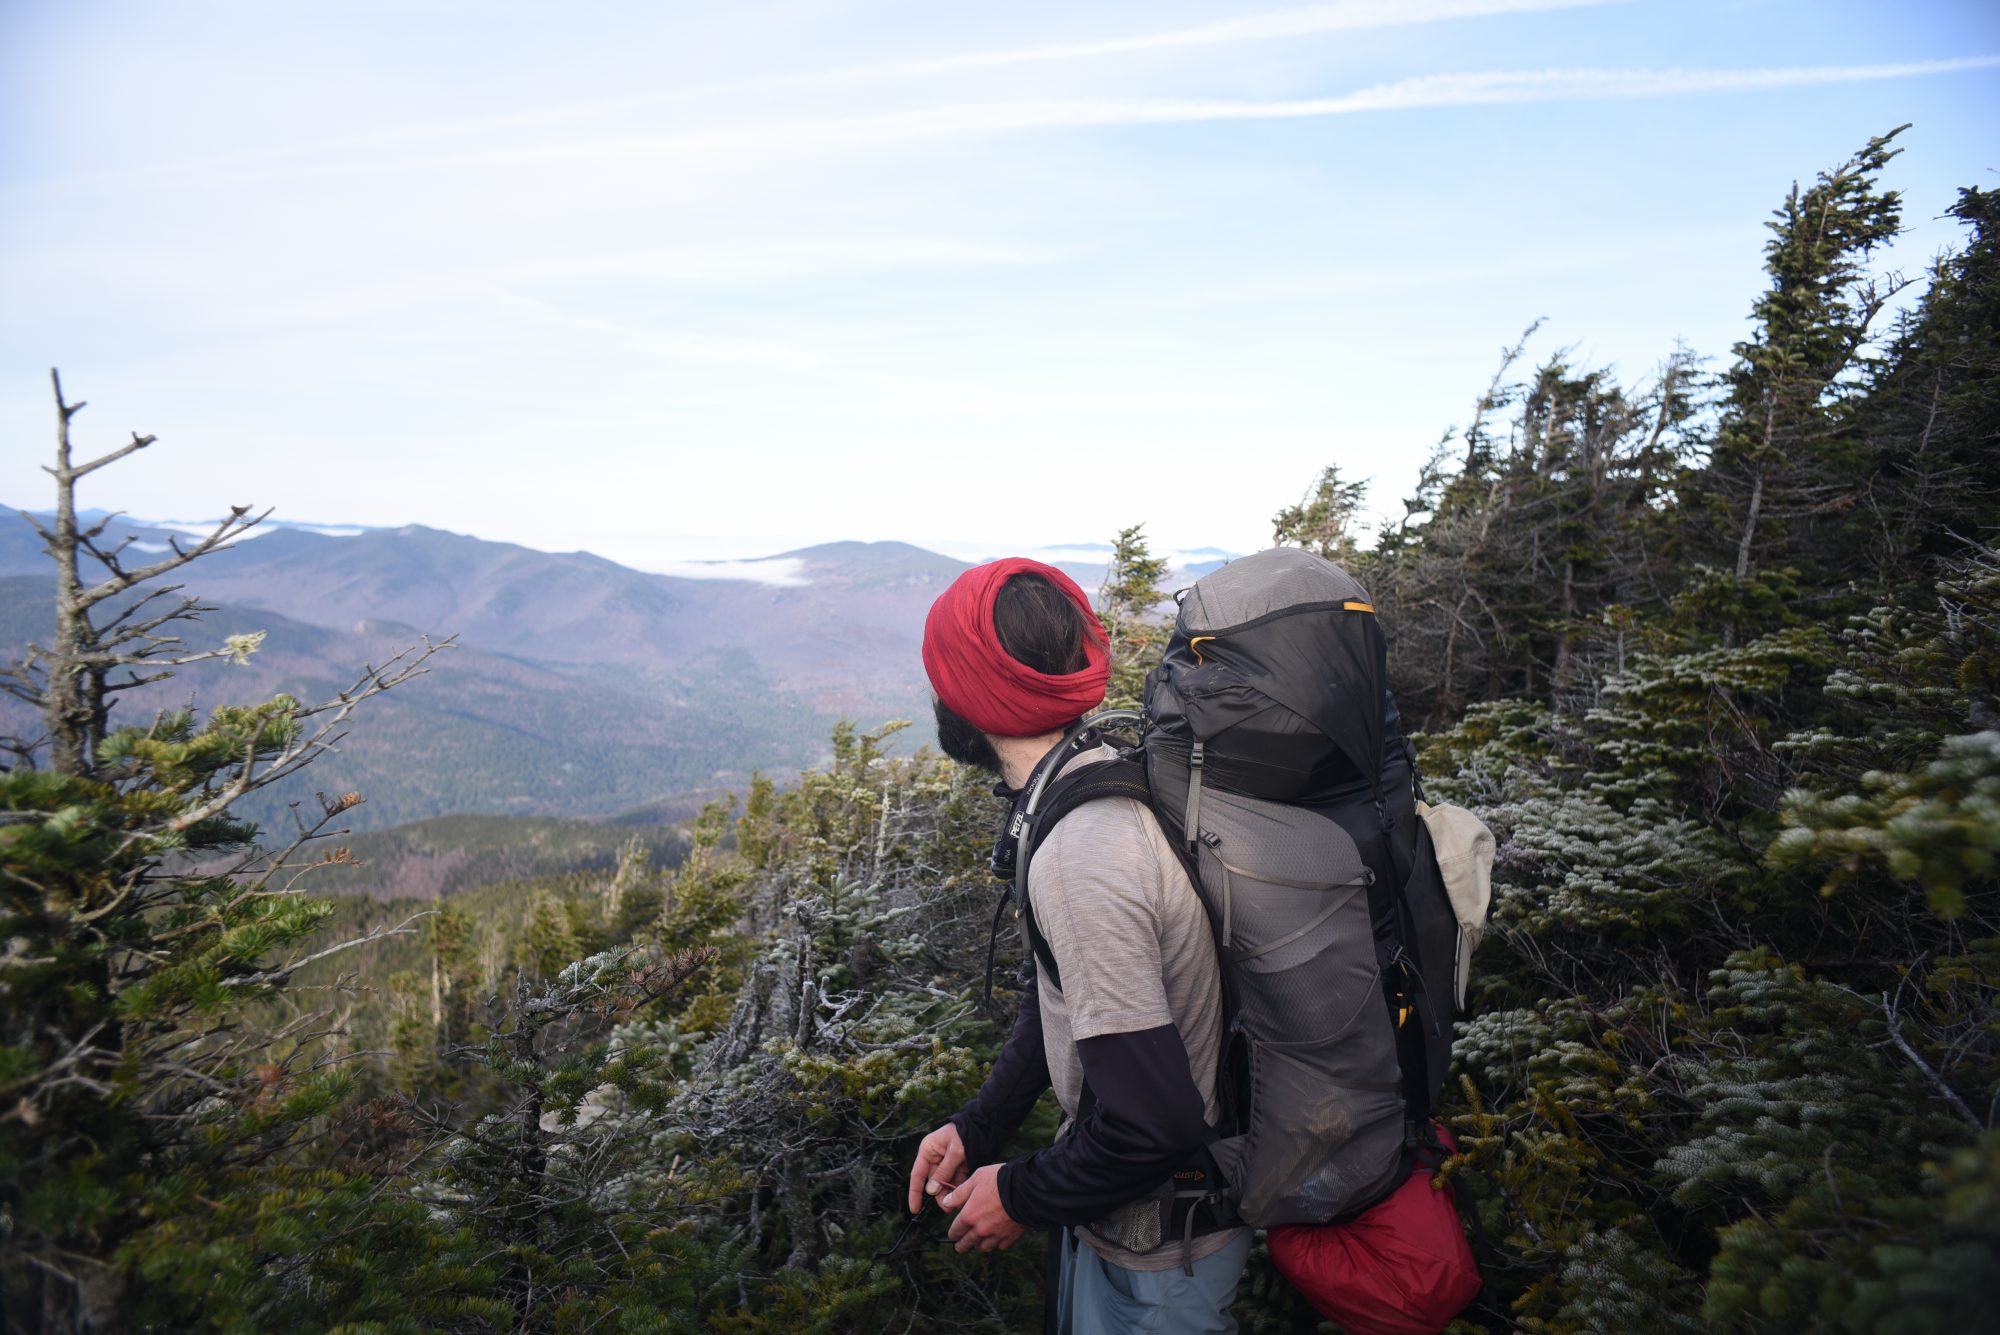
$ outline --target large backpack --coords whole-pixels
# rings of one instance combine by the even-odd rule
[[[1471,945],[1447,891],[1419,803],[1410,749],[1386,684],[1385,641],[1366,591],[1337,565],[1304,551],[1278,548],[1232,561],[1186,590],[1161,665],[1149,676],[1138,738],[1118,759],[1062,771],[1064,759],[1098,742],[1103,715],[1040,766],[1015,817],[1013,873],[1025,934],[1046,971],[1057,977],[1026,892],[1034,846],[1064,814],[1087,801],[1122,795],[1146,800],[1182,856],[1211,919],[1222,973],[1226,1030],[1220,1080],[1224,1117],[1209,1151],[1235,1218],[1257,1227],[1349,1219],[1397,1191],[1429,1138],[1430,1120],[1448,1064],[1461,967]]]

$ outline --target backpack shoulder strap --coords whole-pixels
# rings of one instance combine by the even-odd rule
[[[1040,933],[1028,892],[1027,872],[1035,846],[1067,814],[1088,802],[1122,796],[1138,801],[1158,820],[1145,764],[1136,748],[1110,761],[1098,762],[1065,774],[1052,782],[1036,814],[1021,834],[1013,895],[1031,951],[1054,987],[1061,989],[1060,971],[1045,938]],[[1234,1126],[1239,1119],[1238,1081],[1232,1076],[1228,1018],[1235,1013],[1234,985],[1225,963],[1217,924],[1198,888],[1215,948],[1224,1008],[1224,1041],[1218,1045],[1215,1092],[1221,1106],[1224,1126]],[[1200,887],[1200,871],[1195,857],[1180,840],[1167,839],[1193,887]],[[1211,1157],[1205,1160],[1212,1180],[1223,1180]]]
[[[1057,777],[1049,784],[1035,812],[1022,831],[1016,863],[1014,895],[1029,946],[1053,986],[1061,988],[1060,970],[1045,939],[1039,930],[1028,890],[1030,865],[1038,844],[1066,815],[1089,802],[1118,797],[1131,798],[1150,805],[1151,791],[1143,763],[1135,757],[1121,757],[1112,760],[1095,762]]]

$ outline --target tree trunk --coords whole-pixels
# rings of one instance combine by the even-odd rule
[[[1766,415],[1759,452],[1757,468],[1749,501],[1744,529],[1740,539],[1734,576],[1739,581],[1746,579],[1750,573],[1754,538],[1760,517],[1767,477],[1771,466],[1773,444],[1775,439],[1777,405],[1775,391],[1766,396]]]
[[[526,1254],[540,1251],[542,1214],[547,1202],[546,1180],[547,1168],[546,1137],[541,1125],[544,1103],[538,1077],[531,1075],[517,1114],[517,1132],[519,1139],[515,1156],[518,1167],[512,1229],[518,1250],[507,1262],[508,1282],[513,1289],[520,1330],[530,1329],[537,1296],[535,1271]],[[541,1065],[536,1049],[535,1032],[522,1016],[510,1043],[516,1061],[540,1071]]]
[[[83,1257],[68,1257],[64,1260],[72,1273],[65,1275],[48,1268],[41,1271],[40,1312],[10,1309],[8,1316],[10,1329],[17,1318],[22,1324],[21,1328],[37,1335],[115,1335],[126,1328],[120,1314],[125,1287],[123,1272],[114,1265]]]
[[[1750,573],[1753,543],[1762,506],[1766,474],[1760,467],[1754,479],[1744,528],[1740,539],[1735,568],[1735,578],[1739,581],[1746,579]]]
[[[441,912],[441,889],[433,893],[432,921],[431,980],[431,1009],[432,1041],[434,1050],[441,1053],[445,1045],[443,1004],[446,987],[440,944],[436,938],[436,915]]]
[[[805,1172],[802,1157],[796,1155],[789,1159],[782,1172],[780,1185],[781,1207],[791,1236],[792,1246],[784,1264],[787,1269],[808,1269],[815,1263],[817,1251],[817,1227],[811,1188]]]
[[[56,566],[55,637],[48,654],[44,718],[49,734],[51,767],[58,773],[84,776],[90,770],[92,710],[84,666],[78,661],[90,647],[92,632],[84,604],[78,561],[79,540],[75,507],[75,478],[71,466],[70,421],[81,405],[70,406],[63,401],[58,380],[56,387],[59,421],[56,477],[57,505],[51,554]]]
[[[1575,561],[1566,557],[1563,566],[1562,601],[1562,625],[1558,639],[1551,676],[1550,695],[1551,711],[1557,713],[1561,710],[1561,694],[1570,676],[1572,652],[1572,630],[1576,614],[1574,588]]]

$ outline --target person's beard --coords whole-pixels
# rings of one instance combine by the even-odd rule
[[[1002,776],[1002,768],[997,754],[985,734],[945,705],[941,699],[933,699],[939,748],[947,758],[985,771],[997,777]]]

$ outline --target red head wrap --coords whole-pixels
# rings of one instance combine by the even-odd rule
[[[932,605],[925,625],[922,656],[931,683],[942,703],[981,731],[998,736],[1036,736],[1059,729],[1088,712],[1103,700],[1110,671],[1103,630],[1084,592],[1060,569],[1025,558],[1006,558],[964,571]],[[1087,623],[1084,670],[1060,675],[1046,675],[1010,656],[1000,642],[994,624],[994,608],[999,591],[1013,575],[1038,574],[1056,587],[1081,611]]]

